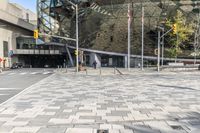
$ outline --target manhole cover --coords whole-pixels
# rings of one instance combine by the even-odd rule
[[[109,133],[108,130],[103,130],[99,129],[98,131],[97,129],[97,133]]]
[[[172,127],[172,129],[177,130],[184,130],[182,126],[178,126],[174,125],[170,127]]]

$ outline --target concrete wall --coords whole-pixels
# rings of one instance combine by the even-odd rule
[[[8,43],[8,51],[10,50],[14,50],[15,52],[16,48],[16,38],[21,35],[32,35],[32,31],[29,31],[13,25],[11,25],[2,21],[0,21],[0,58],[5,58],[7,60],[6,65],[6,67],[8,67],[14,62],[18,62],[18,59],[15,57],[11,58],[13,59],[11,61],[10,58],[6,57],[4,57],[3,52],[3,41],[7,41]],[[1,61],[1,66],[3,65]]]
[[[35,13],[30,10],[25,8],[18,4],[14,3],[10,3],[10,5],[9,3],[10,7],[20,10],[21,14],[20,12],[20,18],[35,25],[37,24],[37,17],[36,13]],[[27,15],[28,13],[28,17],[29,17],[27,21]]]
[[[1,0],[0,5],[0,58],[8,60],[6,62],[6,67],[10,67],[12,63],[17,62],[18,62],[18,57],[16,54],[15,56],[11,58],[9,57],[5,57],[3,50],[3,43],[4,41],[8,42],[8,52],[11,50],[16,51],[16,38],[22,35],[32,36],[33,34],[32,30],[36,27],[35,26],[27,21],[27,14],[28,14],[30,22],[34,21],[35,23],[37,19],[36,14],[29,10],[24,8],[21,6],[17,4],[12,4],[7,1],[9,0]],[[3,62],[1,62],[0,65],[3,66]]]
[[[8,0],[1,0],[0,3],[0,9],[2,10],[6,10],[7,8],[7,6]]]

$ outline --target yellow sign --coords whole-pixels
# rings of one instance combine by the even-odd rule
[[[38,34],[38,29],[35,29],[34,32],[34,39],[38,39],[39,33]]]

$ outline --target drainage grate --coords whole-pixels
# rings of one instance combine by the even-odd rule
[[[107,130],[103,130],[99,129],[98,131],[97,129],[97,133],[109,133],[109,131]]]
[[[184,130],[182,126],[173,125],[172,127],[171,125],[172,129],[177,130]]]

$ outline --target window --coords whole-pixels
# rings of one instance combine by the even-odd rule
[[[28,23],[29,21],[29,15],[30,14],[26,13],[26,19]]]
[[[8,57],[8,42],[7,41],[3,41],[3,49],[4,57]]]
[[[110,36],[110,42],[113,42],[113,36]]]

